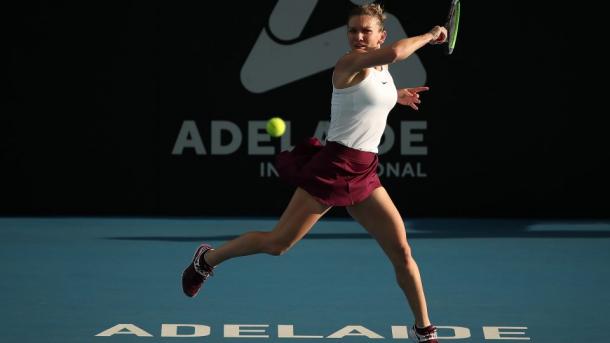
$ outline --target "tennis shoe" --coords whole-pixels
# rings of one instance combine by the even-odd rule
[[[409,335],[412,340],[418,343],[438,343],[437,336],[437,330],[435,326],[431,325],[424,328],[418,328],[414,324],[409,330]]]
[[[195,252],[192,262],[185,269],[182,274],[182,284],[183,292],[189,297],[193,297],[197,295],[201,287],[208,277],[212,276],[214,267],[207,264],[203,258],[203,256],[208,250],[213,250],[211,246],[204,243],[199,246]]]

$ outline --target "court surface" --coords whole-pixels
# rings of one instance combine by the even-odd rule
[[[247,219],[32,218],[0,218],[0,342],[327,342],[407,341],[405,330],[413,321],[404,297],[394,280],[393,270],[375,241],[356,223],[350,220],[326,219],[317,224],[307,237],[282,257],[258,255],[231,260],[221,265],[196,298],[187,298],[181,292],[180,275],[201,240],[217,245],[248,230],[269,230],[275,220]],[[555,343],[566,342],[607,342],[610,323],[610,221],[510,220],[474,219],[416,219],[407,222],[408,237],[421,270],[432,320],[440,328],[439,335],[452,342],[526,341]]]

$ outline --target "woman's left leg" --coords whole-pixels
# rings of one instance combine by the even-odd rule
[[[393,265],[397,281],[407,298],[417,326],[422,328],[430,325],[426,302],[419,269],[412,256],[410,247],[407,241],[404,223],[402,218],[387,192],[383,187],[379,187],[364,201],[352,206],[347,207],[348,213],[368,231],[377,241]]]

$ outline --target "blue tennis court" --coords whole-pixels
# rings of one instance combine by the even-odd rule
[[[303,240],[283,256],[254,255],[228,261],[218,268],[195,299],[184,297],[180,285],[180,275],[200,240],[217,245],[246,231],[270,229],[275,221],[264,219],[16,218],[1,218],[0,223],[0,256],[2,275],[0,298],[1,342],[291,342],[407,340],[406,328],[414,322],[402,293],[395,282],[392,268],[375,241],[354,221],[329,218],[317,224]],[[406,223],[410,242],[421,270],[432,320],[439,328],[439,337],[458,342],[522,341],[549,342],[603,342],[610,323],[610,268],[610,221],[497,220],[487,219],[416,219]]]

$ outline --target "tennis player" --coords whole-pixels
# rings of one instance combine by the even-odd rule
[[[378,149],[386,124],[388,114],[396,103],[417,109],[421,101],[419,93],[429,89],[425,87],[396,89],[387,65],[404,60],[426,44],[438,44],[446,42],[447,30],[437,25],[425,34],[399,40],[391,45],[382,46],[387,36],[384,26],[385,15],[379,4],[367,4],[355,8],[349,13],[347,36],[351,50],[337,61],[332,77],[331,121],[325,145],[313,137],[299,144],[293,150],[280,152],[276,159],[276,166],[281,179],[296,186],[296,190],[273,230],[268,232],[248,232],[215,249],[204,243],[196,249],[194,257],[182,275],[183,292],[190,297],[195,296],[206,279],[213,274],[214,267],[231,258],[260,253],[282,255],[308,233],[314,224],[333,206],[345,206],[349,214],[375,238],[393,265],[398,284],[405,294],[415,320],[410,333],[418,342],[437,343],[436,329],[430,321],[419,269],[407,240],[403,219],[387,192],[381,184],[377,174]]]

